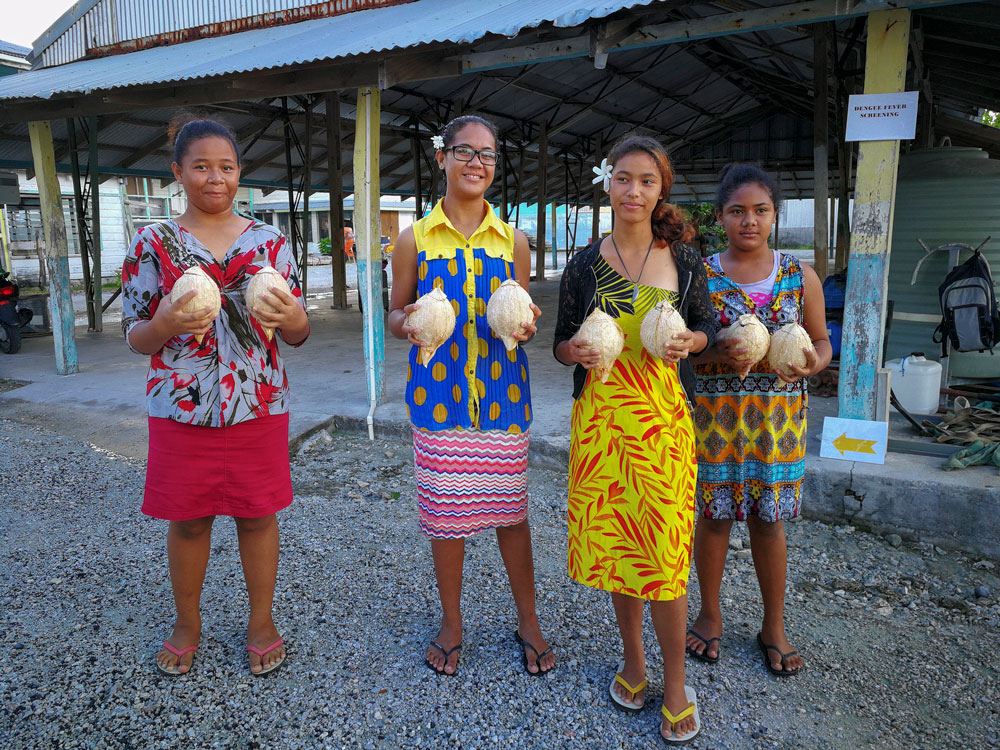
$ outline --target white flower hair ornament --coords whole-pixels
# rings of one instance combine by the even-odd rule
[[[431,137],[431,142],[434,147],[438,150],[442,150],[445,145],[443,137],[440,135],[435,135]]]
[[[613,165],[608,165],[607,158],[603,158],[600,166],[593,166],[592,169],[596,176],[592,181],[592,184],[597,184],[603,181],[603,189],[606,193],[610,191],[610,185],[613,169]]]

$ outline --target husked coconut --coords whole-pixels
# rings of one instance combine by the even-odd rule
[[[188,267],[179,279],[175,282],[170,295],[171,304],[175,304],[180,298],[192,290],[197,293],[181,307],[183,312],[192,313],[210,307],[215,315],[221,310],[221,295],[217,285],[199,265]],[[197,343],[201,344],[205,334],[195,336]]]
[[[591,347],[600,353],[600,361],[596,369],[602,383],[606,383],[616,361],[624,346],[624,334],[617,321],[600,309],[595,309],[584,321],[576,335],[580,339],[589,341]]]
[[[771,342],[768,354],[768,362],[773,369],[783,373],[790,377],[795,377],[794,373],[786,367],[789,362],[799,367],[805,367],[807,361],[803,349],[814,350],[810,337],[804,328],[795,323],[789,323],[777,330],[771,337]]]
[[[640,339],[645,349],[656,358],[663,358],[667,346],[673,342],[673,336],[687,330],[686,323],[678,311],[667,300],[662,300],[645,314],[640,327]]]
[[[491,329],[503,342],[508,351],[515,349],[519,343],[513,335],[523,332],[522,324],[533,323],[534,315],[531,309],[531,297],[516,280],[509,279],[504,281],[490,297],[486,310],[487,321]]]
[[[742,359],[745,368],[741,373],[741,378],[754,365],[760,361],[767,355],[771,342],[771,337],[765,325],[753,314],[744,314],[719,332],[717,339],[721,341],[729,341],[736,342],[747,348],[748,352]]]
[[[436,287],[416,300],[416,309],[408,315],[409,326],[419,329],[418,338],[426,343],[418,351],[418,362],[423,365],[428,365],[439,346],[451,336],[454,330],[456,319],[454,310],[449,300],[441,289]]]
[[[246,305],[252,316],[255,307],[269,313],[274,313],[278,310],[263,299],[264,294],[274,289],[279,289],[286,292],[291,293],[290,288],[283,276],[271,266],[263,266],[253,276],[248,284],[245,295]],[[269,342],[273,337],[273,329],[262,325],[265,335]]]

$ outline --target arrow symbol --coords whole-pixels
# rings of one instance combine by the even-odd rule
[[[871,454],[875,454],[873,447],[876,445],[877,441],[852,438],[848,438],[845,432],[833,441],[833,445],[842,455],[846,452],[850,452]]]

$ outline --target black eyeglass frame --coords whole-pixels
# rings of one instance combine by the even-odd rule
[[[469,163],[478,156],[481,164],[484,166],[496,166],[500,160],[500,152],[494,149],[486,149],[480,150],[464,144],[459,144],[450,146],[444,149],[444,152],[451,151],[455,159],[464,163]],[[472,154],[469,159],[460,159],[455,150],[460,148],[472,151]],[[482,154],[491,152],[496,157],[492,164],[487,164],[483,159]]]

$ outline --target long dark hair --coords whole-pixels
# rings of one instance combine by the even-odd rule
[[[672,245],[677,242],[689,242],[695,235],[695,229],[687,221],[683,213],[676,207],[667,201],[674,182],[672,165],[664,147],[653,138],[633,135],[624,137],[613,146],[608,157],[609,163],[614,164],[628,154],[639,152],[645,153],[652,157],[660,173],[662,185],[662,194],[659,202],[651,216],[652,231],[655,237]]]
[[[237,163],[241,165],[241,151],[233,131],[222,121],[202,115],[188,113],[173,118],[168,127],[168,140],[173,146],[173,161],[180,166],[192,143],[207,137],[219,137],[229,141],[234,150]]]
[[[733,193],[742,186],[748,184],[758,184],[768,192],[774,206],[775,214],[779,212],[782,199],[780,187],[776,179],[757,165],[746,163],[731,163],[724,166],[719,173],[719,184],[714,204],[715,209],[721,212]]]

